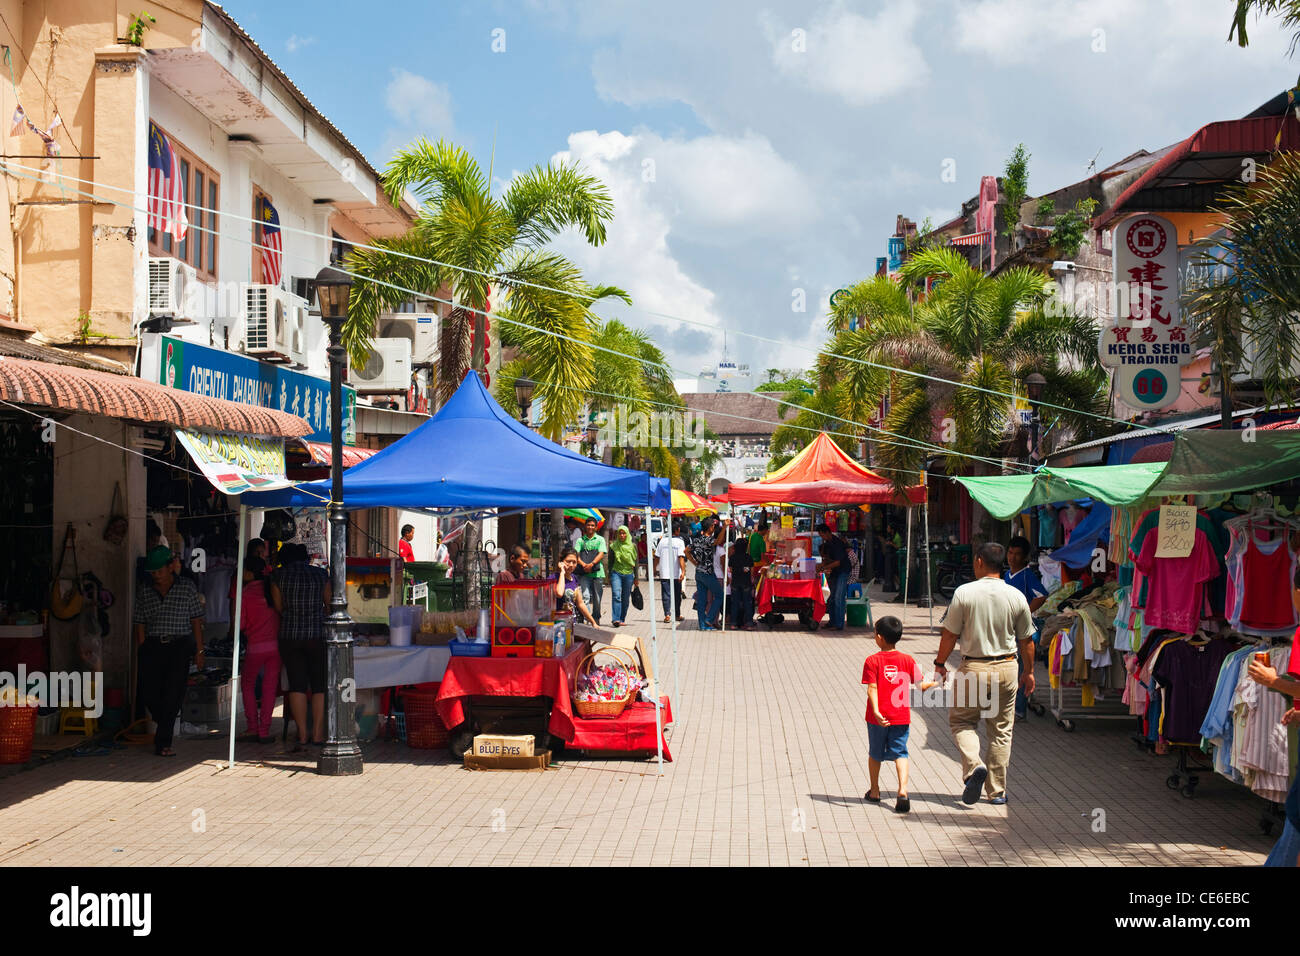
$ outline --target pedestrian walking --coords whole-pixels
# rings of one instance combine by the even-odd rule
[[[154,742],[155,755],[174,756],[173,744],[174,726],[183,702],[191,658],[200,668],[204,666],[203,622],[204,612],[195,583],[176,574],[174,557],[169,547],[160,544],[147,552],[144,568],[151,578],[138,592],[133,618],[139,655],[140,693],[157,727]]]
[[[692,537],[688,547],[687,556],[694,566],[697,589],[695,598],[699,630],[715,630],[721,612],[723,595],[722,585],[714,571],[714,559],[717,547],[722,543],[725,532],[716,518],[711,517],[701,523],[699,532]]]
[[[821,570],[827,575],[830,594],[827,608],[830,627],[839,630],[845,630],[846,600],[851,567],[848,545],[824,522],[819,524],[817,530],[821,539]]]
[[[625,622],[635,582],[635,575],[638,557],[636,544],[631,540],[628,527],[622,524],[617,530],[615,538],[610,547],[610,580],[612,596],[612,626],[621,627]]]
[[[664,612],[663,623],[667,624],[671,623],[670,615],[675,614],[678,621],[684,620],[681,611],[684,578],[686,571],[686,545],[680,524],[675,524],[671,533],[661,536],[656,547],[656,555]]]
[[[975,580],[957,587],[942,623],[940,646],[935,660],[936,676],[941,681],[947,678],[946,662],[954,647],[959,646],[962,658],[949,717],[950,727],[962,758],[963,802],[973,806],[983,788],[993,805],[1007,804],[1006,780],[1011,750],[1016,694],[1021,688],[1027,696],[1034,691],[1032,620],[1029,605],[1022,593],[1001,579],[1006,549],[992,541],[979,547],[973,559]],[[982,717],[988,738],[987,759],[982,761],[977,727]],[[1024,657],[1024,672],[1018,676],[1017,645]]]
[[[894,761],[898,780],[894,810],[906,814],[910,809],[908,790],[909,754],[907,744],[910,731],[910,697],[912,684],[919,685],[923,691],[935,686],[935,682],[924,682],[919,666],[913,657],[895,649],[904,632],[902,622],[895,616],[885,616],[875,622],[875,642],[879,653],[868,656],[864,664],[862,683],[868,687],[868,707],[866,715],[868,726],[870,787],[863,799],[878,804],[882,798],[878,783],[882,763]]]
[[[246,558],[246,569],[252,573],[252,580],[245,584],[241,609],[240,626],[245,652],[241,667],[240,682],[247,731],[235,739],[246,742],[272,743],[271,723],[280,682],[281,664],[278,643],[280,618],[270,595],[266,562],[257,557]],[[257,683],[260,677],[260,706],[257,695]]]
[[[326,680],[325,613],[330,597],[329,575],[324,569],[311,565],[306,546],[292,542],[282,549],[283,564],[271,577],[272,602],[280,616],[279,651],[289,682],[288,702],[291,715],[298,729],[298,740],[293,752],[301,752],[307,745],[318,746],[324,743],[324,700]],[[307,711],[309,694],[311,706],[311,723],[309,728]]]
[[[601,623],[601,601],[606,575],[605,567],[607,548],[604,538],[597,534],[597,520],[588,517],[583,526],[584,531],[575,548],[578,559],[578,580],[587,606],[597,626]]]

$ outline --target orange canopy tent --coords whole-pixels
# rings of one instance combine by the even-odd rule
[[[817,505],[828,504],[883,503],[904,506],[925,503],[927,490],[924,484],[907,487],[905,496],[889,481],[852,459],[823,432],[785,465],[758,481],[730,485],[725,496],[731,504],[762,504],[782,502],[794,502]]]

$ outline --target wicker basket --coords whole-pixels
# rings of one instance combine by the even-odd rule
[[[446,747],[450,744],[450,735],[438,714],[435,705],[437,691],[410,691],[403,694],[405,735],[407,745],[414,749],[436,749]]]
[[[624,699],[609,701],[583,701],[574,696],[573,707],[578,716],[585,719],[596,718],[617,718],[636,697],[637,691],[633,691]],[[630,682],[639,676],[636,662],[629,652],[621,648],[609,646],[587,654],[580,663],[575,674],[575,689],[578,682],[590,669],[598,656],[607,655],[614,657],[615,663],[627,673]],[[628,664],[618,659],[618,655],[627,658]]]
[[[0,764],[16,764],[25,763],[31,758],[37,712],[37,706],[0,706]]]

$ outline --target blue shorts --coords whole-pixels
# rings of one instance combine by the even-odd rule
[[[872,759],[882,763],[901,759],[905,759],[909,756],[907,747],[910,725],[894,725],[886,727],[868,723],[869,747],[869,754]]]

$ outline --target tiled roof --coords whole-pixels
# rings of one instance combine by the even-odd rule
[[[704,418],[709,428],[721,438],[756,435],[770,436],[782,422],[782,411],[789,412],[789,408],[759,394],[743,393],[683,393],[681,397],[687,408]],[[783,399],[783,394],[768,393],[772,399]],[[798,397],[789,400],[799,404]]]
[[[0,356],[6,356],[94,370],[115,374],[128,374],[126,368],[119,363],[93,355],[58,348],[8,334],[0,334]]]
[[[91,413],[140,423],[164,425],[179,428],[290,438],[302,437],[314,431],[304,419],[282,412],[188,393],[135,377],[29,360],[5,357],[0,359],[0,400],[41,408]]]

